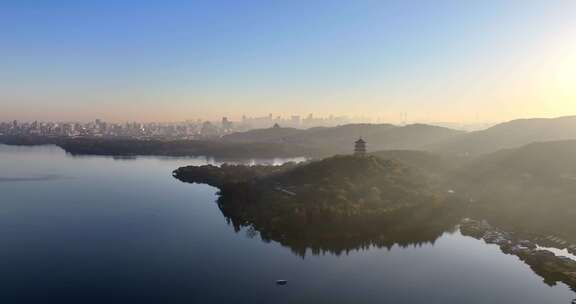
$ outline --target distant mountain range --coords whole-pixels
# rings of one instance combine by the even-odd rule
[[[278,126],[266,129],[260,129],[224,136],[222,140],[228,142],[260,142],[282,144],[293,146],[305,147],[322,154],[348,154],[352,152],[352,144],[355,139],[362,137],[367,141],[371,151],[400,149],[421,150],[432,144],[443,142],[465,133],[461,131],[440,127],[421,124],[402,126],[397,126],[389,124],[349,124],[335,127],[321,127],[306,129],[283,128]]]
[[[576,139],[576,116],[570,116],[548,119],[540,118],[515,120],[494,126],[485,130],[478,131],[461,134],[445,142],[440,142],[427,147],[428,150],[450,154],[467,155],[476,155],[494,152],[503,149],[518,147],[529,144],[534,142]]]
[[[414,150],[429,151],[447,155],[474,156],[490,153],[503,149],[518,147],[535,142],[576,139],[576,116],[548,119],[541,118],[529,119],[521,119],[499,124],[481,131],[467,132],[441,127],[422,124],[416,124],[404,126],[397,126],[389,124],[351,124],[334,127],[321,127],[306,129],[285,128],[277,126],[265,129],[259,129],[227,135],[221,139],[226,142],[245,143],[270,143],[286,145],[312,151],[316,154],[326,155],[351,153],[352,143],[356,138],[361,137],[367,141],[369,151],[390,150]]]
[[[462,173],[469,176],[474,179],[472,182],[487,183],[493,183],[500,180],[508,182],[513,179],[516,180],[533,180],[537,179],[541,180],[554,178],[555,182],[561,179],[571,180],[575,182],[574,185],[576,188],[576,140],[568,140],[564,141],[554,141],[533,143],[517,148],[500,150],[496,152],[478,157],[472,160],[465,165]]]
[[[113,138],[87,137],[83,138],[49,137],[27,135],[15,136],[0,136],[0,142],[5,144],[24,145],[57,144],[72,154],[124,155],[162,155],[195,156],[199,155],[236,158],[281,157],[324,157],[339,154],[350,154],[353,150],[353,142],[360,137],[366,139],[369,152],[400,150],[414,150],[432,152],[443,157],[451,157],[450,162],[459,162],[473,159],[478,156],[495,152],[499,150],[519,147],[535,142],[539,142],[576,139],[576,116],[547,119],[538,118],[515,120],[497,125],[481,131],[467,132],[441,127],[422,124],[415,124],[404,126],[397,126],[389,124],[351,124],[333,127],[318,127],[307,129],[284,128],[277,125],[271,128],[253,130],[226,135],[220,139],[208,140],[146,140],[131,138]],[[412,153],[411,157],[426,157]]]

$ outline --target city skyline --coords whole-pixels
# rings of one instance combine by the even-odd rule
[[[361,124],[365,126],[394,125],[393,123],[385,121],[364,121],[365,118],[352,118],[344,116],[333,116],[323,117],[315,116],[311,113],[304,117],[297,115],[292,115],[288,117],[274,116],[271,112],[268,116],[255,117],[243,115],[241,120],[234,120],[224,116],[219,120],[204,120],[200,119],[175,122],[140,122],[136,121],[114,122],[97,119],[90,121],[23,121],[13,120],[8,122],[0,120],[0,136],[63,137],[91,137],[153,139],[187,139],[194,140],[217,139],[229,134],[257,129],[283,128],[310,129],[320,127],[357,126]],[[485,129],[496,124],[494,123],[459,123],[433,122],[428,125],[466,131],[475,131]],[[400,118],[405,120],[395,123],[398,127],[421,123],[408,121],[408,113],[403,113]]]
[[[394,122],[403,113],[410,113],[410,121],[497,122],[520,118],[576,115],[576,44],[572,39],[576,34],[576,3],[569,1],[484,1],[477,3],[454,1],[293,1],[284,3],[255,1],[210,3],[172,0],[159,3],[144,3],[137,1],[103,1],[87,4],[60,0],[43,3],[12,2],[1,6],[0,21],[3,47],[0,51],[0,120],[88,121],[97,117],[110,121],[181,121],[198,118],[216,120],[223,116],[239,119],[247,111],[255,116],[317,113],[321,116],[360,116]]]
[[[333,116],[335,115],[321,116],[310,113],[306,115],[291,114],[286,116],[270,114],[263,116],[257,116],[243,115],[239,118],[223,116],[217,119],[212,119],[192,118],[179,121],[150,121],[136,120],[110,121],[97,118],[86,120],[20,120],[16,119],[0,120],[0,124],[8,125],[11,124],[25,124],[29,125],[38,124],[81,124],[85,125],[96,124],[102,122],[117,125],[126,125],[135,124],[164,126],[188,124],[191,125],[200,125],[207,122],[224,125],[230,123],[234,125],[234,131],[244,131],[254,129],[260,129],[273,127],[277,125],[284,127],[304,129],[318,127],[332,127],[353,124],[388,124],[401,126],[415,124],[426,124],[468,131],[480,130],[507,121],[480,121],[477,117],[476,121],[456,121],[458,122],[440,121],[410,120],[409,113],[400,113],[396,119],[389,120],[382,117],[371,118],[365,117]],[[557,117],[538,117],[541,118],[559,118]]]

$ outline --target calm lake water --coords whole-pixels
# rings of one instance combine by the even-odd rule
[[[216,204],[216,189],[209,186],[183,183],[171,177],[171,170],[183,165],[207,163],[206,159],[160,158],[140,158],[122,161],[106,157],[73,157],[56,147],[13,147],[0,145],[0,303],[428,303],[569,303],[575,294],[565,285],[549,286],[516,257],[501,253],[498,247],[449,231],[433,242],[405,247],[355,249],[345,254],[308,254],[303,258],[275,242],[264,242],[245,229],[237,233],[222,215]],[[288,286],[275,286],[276,279],[290,280]]]

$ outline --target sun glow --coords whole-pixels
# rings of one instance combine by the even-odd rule
[[[544,107],[543,111],[563,115],[568,115],[576,113],[576,44],[572,41],[568,42],[564,41],[563,43],[556,44],[552,51],[547,54],[547,59],[542,62],[540,67],[536,76],[536,96]]]

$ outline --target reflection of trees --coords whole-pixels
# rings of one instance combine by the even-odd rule
[[[308,250],[315,255],[330,253],[338,255],[354,250],[361,250],[373,247],[390,249],[394,245],[405,247],[432,244],[445,232],[453,230],[460,218],[460,213],[456,208],[448,207],[435,207],[422,205],[403,208],[388,214],[336,217],[332,214],[320,214],[303,218],[291,213],[284,217],[270,216],[256,204],[236,203],[231,199],[222,195],[218,201],[221,212],[238,233],[243,228],[247,228],[248,235],[254,237],[259,235],[264,242],[275,241],[291,249],[294,254],[304,257]]]

